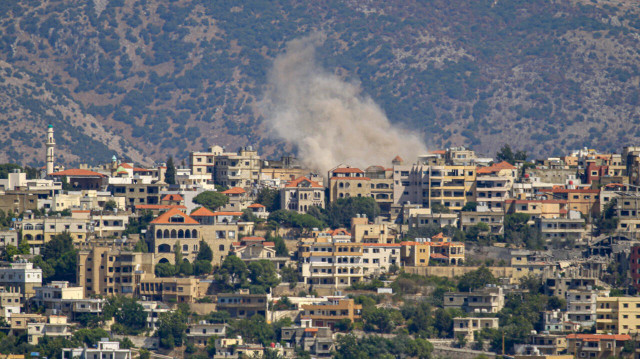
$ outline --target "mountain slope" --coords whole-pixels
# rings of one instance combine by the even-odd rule
[[[0,3],[0,58],[3,71],[0,100],[0,123],[9,135],[0,148],[0,159],[41,164],[45,156],[40,141],[47,123],[55,124],[62,161],[69,163],[108,160],[114,153],[145,164],[164,159],[170,154],[183,159],[189,150],[199,150],[213,143],[234,148],[244,144],[257,145],[263,153],[275,154],[292,148],[270,136],[258,104],[264,92],[272,59],[281,52],[288,41],[319,30],[328,36],[318,53],[323,66],[351,81],[360,81],[362,89],[384,109],[390,120],[423,136],[431,148],[465,144],[490,155],[506,141],[537,155],[557,154],[566,149],[589,145],[605,149],[617,149],[640,138],[638,105],[640,10],[635,1],[468,0],[456,2],[441,0],[419,1],[334,1],[302,3],[292,1],[118,0],[85,2],[77,0],[7,0]]]

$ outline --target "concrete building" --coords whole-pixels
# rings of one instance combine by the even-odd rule
[[[42,270],[39,268],[34,268],[33,263],[22,261],[20,262],[9,263],[9,267],[0,267],[0,287],[3,287],[10,291],[22,293],[25,300],[30,298],[35,295],[35,288],[42,286]]]
[[[465,232],[482,222],[488,226],[489,226],[489,234],[494,235],[500,235],[504,233],[504,211],[500,210],[478,210],[473,212],[469,211],[459,212],[459,228]]]
[[[603,359],[613,357],[619,357],[624,347],[625,342],[632,339],[629,335],[588,334],[569,334],[567,337],[567,353],[574,356],[574,358],[588,358]]]
[[[231,153],[219,152],[219,148],[216,150],[217,154],[213,158],[214,162],[213,177],[215,183],[224,187],[241,187],[246,189],[254,187],[258,182],[260,178],[261,163],[261,159],[256,150],[251,146],[241,148],[237,153]]]
[[[21,221],[15,224],[15,228],[21,231],[22,235],[21,240],[26,240],[32,248],[35,248],[37,254],[41,248],[50,241],[52,237],[64,233],[68,233],[73,239],[74,243],[86,242],[92,232],[91,221],[86,218],[79,218],[55,216],[47,217],[35,217],[32,213]]]
[[[228,312],[232,318],[250,318],[255,315],[260,315],[268,319],[270,318],[269,304],[271,297],[269,294],[250,294],[248,290],[241,290],[236,293],[219,293],[217,297],[216,310]]]
[[[328,185],[330,197],[330,201],[333,202],[339,199],[353,197],[371,197],[371,179],[365,176],[365,172],[362,169],[341,165],[332,169],[328,173]]]
[[[597,297],[596,322],[596,327],[597,333],[622,334],[637,333],[637,330],[640,329],[640,297]]]
[[[221,323],[210,323],[206,321],[199,321],[198,323],[194,323],[190,324],[186,330],[186,336],[188,344],[192,344],[199,347],[203,347],[207,345],[209,338],[213,336],[218,337],[225,337],[227,334],[227,324]]]
[[[355,304],[354,299],[345,299],[341,297],[328,297],[325,301],[315,304],[303,305],[302,307],[303,311],[300,317],[307,319],[311,319],[313,327],[328,327],[333,329],[334,325],[341,320],[346,319],[350,320],[352,322],[361,318],[362,306]]]
[[[484,329],[499,329],[499,319],[490,317],[458,317],[453,319],[453,325],[454,337],[456,338],[461,335],[467,340],[473,342],[474,340],[474,333],[480,331]]]
[[[568,321],[579,324],[581,328],[591,328],[595,324],[597,316],[597,303],[598,291],[591,289],[571,289],[566,292],[567,312],[567,317]]]
[[[360,243],[394,243],[396,237],[391,232],[390,226],[386,223],[370,223],[366,215],[363,214],[351,219],[351,229],[352,241]]]
[[[318,183],[310,180],[306,177],[301,177],[289,182],[280,190],[281,202],[281,208],[295,211],[302,214],[306,213],[308,209],[314,206],[321,208],[325,208],[325,200],[324,187]]]
[[[0,231],[0,249],[4,249],[9,245],[11,245],[15,247],[18,247],[19,243],[18,242],[18,236],[19,232],[15,230],[11,229],[12,230],[4,230]]]
[[[62,349],[61,359],[71,359],[75,358],[84,359],[106,359],[104,358],[113,359],[132,359],[131,349],[120,349],[120,343],[117,341],[109,341],[105,338],[98,342],[96,347],[92,348],[85,347],[83,348],[66,348]]]
[[[132,209],[137,205],[160,205],[162,196],[160,192],[166,190],[167,184],[163,182],[155,180],[147,176],[119,178],[109,178],[109,190],[114,197],[124,197],[127,208]]]
[[[488,167],[482,167],[477,169],[476,174],[476,202],[482,204],[490,209],[500,209],[504,208],[504,202],[510,195],[512,186],[517,177],[517,170],[515,166],[503,161]]]
[[[333,338],[333,333],[329,327],[313,327],[311,319],[301,319],[301,326],[281,327],[281,339],[293,347],[299,347],[312,355],[321,356],[330,356],[335,348]]]
[[[72,330],[73,324],[67,322],[67,317],[58,315],[48,315],[46,323],[40,323],[36,322],[27,324],[27,339],[29,344],[34,345],[38,345],[40,339],[46,336],[53,338],[60,337],[68,339],[72,336],[73,332]]]
[[[444,298],[444,308],[457,308],[462,309],[469,313],[497,313],[504,307],[505,301],[504,293],[502,288],[491,285],[468,293],[460,292],[455,292],[445,293]]]
[[[302,276],[307,284],[335,287],[344,286],[349,286],[363,279],[364,271],[362,265],[363,247],[363,243],[354,243],[347,241],[335,241],[330,237],[317,237],[305,242],[301,242],[298,247],[300,262],[299,268]]]
[[[401,264],[400,256],[401,254],[401,245],[398,243],[364,243],[363,246],[362,263],[363,271],[363,275],[368,276],[374,276],[389,272],[390,267],[394,265],[399,268]]]
[[[536,225],[546,242],[549,243],[554,240],[564,241],[569,240],[581,241],[583,237],[586,233],[585,222],[584,218],[538,218],[536,221]]]

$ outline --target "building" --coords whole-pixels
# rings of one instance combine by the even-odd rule
[[[67,317],[58,315],[49,315],[46,322],[44,323],[35,322],[27,324],[27,339],[30,345],[38,345],[40,339],[45,336],[54,338],[56,337],[60,337],[68,339],[73,335],[72,330],[73,324],[67,322]]]
[[[583,215],[588,216],[599,213],[599,199],[600,189],[562,189],[555,189],[543,191],[543,193],[550,197],[549,199],[555,199],[567,201],[568,210],[574,210],[582,213]]]
[[[474,341],[474,333],[482,330],[486,328],[489,329],[499,329],[499,319],[494,317],[458,317],[453,319],[453,329],[455,338],[462,336],[469,341]]]
[[[640,297],[597,297],[596,320],[596,327],[597,333],[608,334],[624,334],[637,333],[637,330],[640,329]]]
[[[478,168],[476,172],[476,201],[490,209],[499,209],[504,208],[504,202],[510,195],[511,189],[514,182],[517,177],[517,168],[514,166],[504,161],[490,166]]]
[[[22,293],[25,300],[30,298],[35,295],[35,288],[42,286],[42,270],[39,268],[34,268],[33,263],[24,261],[9,263],[9,267],[0,267],[0,287],[3,287],[9,291]]]
[[[333,333],[329,327],[315,327],[311,325],[312,319],[301,319],[301,326],[281,327],[281,337],[283,342],[287,343],[293,347],[299,347],[312,355],[321,356],[330,356],[334,350]]]
[[[202,347],[206,346],[210,337],[225,337],[227,334],[227,324],[221,323],[210,323],[206,321],[199,321],[198,323],[194,323],[190,324],[186,330],[187,343],[192,344],[196,346]]]
[[[560,200],[548,199],[550,200],[536,199],[525,200],[519,199],[506,199],[506,205],[507,207],[506,212],[510,214],[517,213],[529,214],[531,221],[540,218],[566,218],[568,212],[567,208],[569,203],[565,200]]]
[[[194,277],[168,277],[158,278],[153,275],[142,275],[138,283],[134,294],[144,300],[159,301],[171,303],[194,303],[205,295],[201,291],[200,280]]]
[[[146,176],[139,176],[141,177],[123,178],[109,178],[109,190],[114,197],[124,197],[127,208],[133,209],[134,206],[141,205],[160,205],[162,196],[160,192],[165,190],[167,186],[165,182],[158,181]]]
[[[369,223],[367,216],[363,214],[351,219],[351,229],[352,241],[360,243],[395,243],[395,235],[391,234],[390,226],[386,223]]]
[[[352,322],[361,318],[362,306],[355,304],[354,299],[345,299],[341,297],[328,297],[324,302],[302,306],[303,311],[301,315],[303,318],[311,320],[314,327],[328,327],[333,329],[334,325],[341,320],[346,319],[350,320]]]
[[[617,231],[634,239],[638,239],[640,232],[640,196],[636,195],[623,195],[618,198],[616,202],[616,215],[619,219]]]
[[[581,328],[591,328],[595,324],[597,316],[597,303],[598,291],[586,288],[584,289],[571,289],[566,292],[567,312],[567,317],[568,321],[579,324]]]
[[[503,289],[494,285],[488,285],[487,287],[466,293],[464,292],[452,292],[444,294],[444,308],[457,308],[462,309],[469,313],[497,313],[504,307],[505,299]]]
[[[11,229],[13,230],[4,230],[0,231],[0,249],[4,249],[9,245],[11,245],[17,248],[19,244],[18,241],[18,231]]]
[[[255,315],[260,315],[268,319],[270,318],[269,303],[271,296],[268,294],[249,294],[249,290],[241,290],[236,293],[219,293],[217,297],[216,311],[227,311],[232,318],[249,318]]]
[[[299,268],[305,283],[313,285],[321,285],[333,287],[349,286],[362,280],[364,272],[362,265],[363,251],[363,244],[346,241],[334,241],[332,237],[320,236],[319,237],[306,241],[301,242],[298,247],[300,262]]]
[[[95,244],[84,247],[78,253],[76,278],[78,286],[84,288],[84,296],[102,295],[106,296],[119,295],[132,296],[136,294],[136,289],[143,273],[152,274],[154,269],[154,254],[133,252],[112,246]]]
[[[529,337],[529,343],[516,345],[515,352],[521,355],[558,355],[566,351],[567,347],[567,339],[565,335],[544,333],[532,333]]]
[[[365,176],[365,172],[360,169],[342,165],[341,165],[332,169],[328,172],[328,185],[330,197],[330,201],[333,202],[341,198],[358,197],[371,197],[371,179]]]
[[[36,218],[33,214],[29,214],[26,218],[15,224],[16,229],[21,231],[22,235],[21,240],[26,240],[33,249],[38,253],[43,246],[50,241],[52,237],[64,233],[69,234],[75,243],[84,242],[87,240],[93,229],[90,220],[86,218],[62,217],[61,216],[43,217]]]
[[[120,349],[120,343],[117,341],[109,341],[104,337],[100,342],[98,342],[96,347],[90,348],[86,347],[82,348],[66,348],[62,349],[61,359],[71,359],[75,358],[84,359],[126,359],[132,359],[131,349]]]
[[[108,179],[104,174],[84,169],[70,169],[51,173],[47,175],[55,180],[62,182],[66,181],[75,190],[103,190],[107,187]]]
[[[323,186],[316,182],[308,179],[307,177],[301,177],[289,182],[280,190],[281,202],[281,208],[295,211],[302,214],[306,213],[308,209],[314,206],[321,208],[325,208],[325,191]]]
[[[390,267],[395,265],[398,269],[401,263],[401,245],[398,243],[364,243],[363,246],[362,263],[363,271],[363,275],[368,276],[376,276],[388,272]]]
[[[566,241],[568,240],[581,241],[586,232],[586,227],[585,219],[579,217],[577,218],[540,218],[536,219],[536,225],[546,242],[548,243],[554,240]]]
[[[216,153],[213,157],[214,164],[213,171],[213,179],[216,184],[225,187],[241,187],[246,189],[251,188],[257,184],[260,178],[261,163],[261,159],[256,150],[251,146],[246,146],[236,153],[228,153],[220,151],[219,147],[213,147]],[[197,174],[200,172],[193,172],[192,173]],[[194,157],[196,161],[199,159]]]
[[[172,311],[168,306],[161,302],[155,301],[137,301],[144,309],[145,313],[147,313],[147,317],[146,328],[150,330],[153,333],[159,326],[159,318],[162,313],[166,313]]]
[[[486,224],[489,228],[489,234],[494,235],[502,235],[504,232],[504,219],[505,213],[501,210],[486,210],[484,211],[479,210],[475,211],[463,211],[459,213],[459,227],[462,231],[467,232],[471,228],[478,225],[480,223]]]
[[[244,237],[238,242],[233,242],[231,250],[233,254],[243,260],[248,264],[253,261],[266,260],[272,262],[277,270],[282,269],[290,260],[289,256],[283,256],[279,257],[277,256],[274,242],[267,242],[263,237]]]
[[[569,334],[567,337],[567,353],[574,356],[574,358],[590,358],[603,359],[613,357],[618,357],[621,355],[625,342],[632,339],[629,335],[590,334]]]

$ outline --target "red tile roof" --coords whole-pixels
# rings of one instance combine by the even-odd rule
[[[297,186],[304,182],[308,182],[311,188],[322,188],[324,187],[317,182],[311,180],[306,177],[303,176],[289,182],[289,183],[284,187],[289,188],[299,187]]]
[[[265,206],[261,204],[257,203],[254,203],[250,205],[249,204],[248,208],[265,208]]]
[[[185,210],[186,208],[185,206],[181,205],[170,205],[150,204],[141,204],[139,205],[135,205],[136,210],[137,209],[148,209],[152,210],[163,209],[169,209],[173,208]]]
[[[512,165],[505,161],[501,162],[488,167],[481,167],[477,169],[476,173],[479,174],[485,174],[498,172],[505,169],[510,170],[516,169],[516,167]]]
[[[342,228],[338,228],[334,230],[330,230],[325,233],[327,233],[332,236],[339,235],[344,235],[351,236],[351,233],[346,230],[347,229]]]
[[[330,180],[370,180],[370,178],[368,177],[331,177]]]
[[[243,212],[215,212],[214,211],[213,216],[242,216],[243,214]]]
[[[133,168],[130,164],[126,163],[121,163],[120,166],[127,169],[131,169]]]
[[[177,208],[173,208],[159,216],[150,223],[153,224],[175,224],[179,225],[184,224],[199,224],[199,222],[184,213]],[[170,218],[177,216],[184,218],[184,222],[171,222]]]
[[[444,150],[433,150],[435,151],[430,151],[430,153],[434,154],[438,154],[442,155],[446,154],[446,151]]]
[[[247,236],[249,237],[245,237],[241,238],[241,241],[265,241],[265,239],[264,237],[252,236]]]
[[[559,188],[555,188],[551,190],[542,190],[542,192],[563,193],[598,193],[601,191],[598,189],[571,189]]]
[[[223,194],[239,194],[246,193],[246,191],[242,188],[238,187],[234,187],[225,191],[221,192]]]
[[[398,155],[392,160],[395,162],[403,162],[403,159]]]
[[[51,173],[50,176],[64,176],[85,177],[104,177],[106,176],[100,173],[88,170],[80,169],[70,169],[68,170],[67,170]]]
[[[132,170],[135,172],[149,172],[153,171],[152,169],[138,168],[137,167]]]
[[[164,201],[182,201],[185,199],[179,194],[167,194],[161,199]]]
[[[190,216],[196,216],[200,217],[211,216],[215,216],[213,212],[208,209],[204,207],[199,207],[190,214]]]
[[[448,259],[448,257],[442,254],[438,253],[431,253],[431,258],[440,259]]]
[[[399,247],[402,245],[399,243],[363,243],[363,246],[367,246],[382,247]],[[407,243],[409,242],[404,242]]]

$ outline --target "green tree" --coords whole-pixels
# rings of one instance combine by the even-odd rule
[[[268,212],[273,212],[280,209],[280,193],[278,189],[273,189],[264,187],[259,190],[257,195],[256,202],[265,206]]]
[[[280,269],[280,274],[282,282],[287,283],[298,283],[302,279],[296,269],[290,266],[285,266]]]
[[[133,250],[135,252],[144,253],[148,253],[148,246],[146,242],[141,238],[136,243]]]
[[[462,292],[466,292],[470,291],[484,287],[488,284],[497,284],[498,282],[494,276],[489,269],[483,266],[474,271],[468,272],[461,276],[458,282],[458,290]]]
[[[248,267],[249,273],[249,277],[253,286],[257,286],[261,287],[264,292],[269,292],[269,289],[278,285],[280,281],[278,277],[277,272],[275,266],[272,261],[264,260],[259,260],[250,263]]]
[[[136,335],[145,330],[146,326],[147,314],[142,306],[133,298],[129,298],[121,296],[109,298],[103,310],[103,315],[107,318],[111,318],[115,319],[115,323],[111,329],[118,334],[131,335]]]
[[[166,166],[167,168],[165,174],[165,182],[170,185],[175,184],[176,182],[176,170],[173,158],[174,157],[170,156],[167,161]]]
[[[469,201],[471,202],[467,202],[463,208],[460,210],[463,212],[475,212],[477,208],[477,202]]]
[[[21,240],[18,246],[18,253],[23,255],[30,254],[30,246],[27,240],[23,239],[24,240]]]
[[[173,265],[169,263],[159,263],[155,265],[155,267],[154,272],[157,277],[171,277],[176,275],[176,267]]]
[[[159,326],[156,335],[160,340],[160,346],[166,349],[170,349],[181,346],[186,336],[187,322],[187,315],[180,310],[169,312],[161,313],[159,317]]]
[[[449,208],[440,203],[432,203],[431,206],[431,212],[434,213],[449,213],[451,212]]]
[[[112,211],[116,209],[117,208],[117,204],[114,200],[110,200],[105,203],[104,208],[107,211]]]
[[[606,204],[602,212],[599,217],[597,217],[594,224],[595,224],[596,229],[594,234],[598,236],[604,234],[611,234],[617,229],[619,220],[616,213],[616,208],[617,202],[615,199]]]
[[[195,196],[192,202],[199,204],[208,209],[214,211],[228,203],[228,197],[222,193],[211,191],[205,191]]]
[[[501,148],[496,154],[496,160],[499,162],[505,161],[511,164],[515,164],[517,162],[525,162],[528,156],[526,151],[519,150],[514,153],[510,145],[506,144],[501,147]]]
[[[211,262],[213,259],[213,254],[212,250],[208,244],[204,241],[200,241],[198,254],[197,255],[196,260],[201,261],[207,261]]]
[[[351,219],[356,217],[357,214],[365,214],[370,221],[373,221],[380,213],[380,209],[377,203],[373,198],[367,197],[351,197],[347,198],[339,199],[330,204],[327,209],[327,215],[329,224],[332,228],[345,227],[350,227]]]
[[[234,255],[228,255],[225,259],[220,267],[217,272],[223,282],[232,287],[237,285],[241,285],[245,283],[248,275],[248,269],[245,263],[239,258]]]
[[[174,245],[174,264],[175,264],[177,268],[182,262],[183,261],[182,248],[180,241],[177,241]]]
[[[33,262],[43,269],[43,279],[48,280],[54,280],[74,282],[76,278],[77,252],[73,244],[73,239],[67,231],[60,234],[52,236],[51,240],[42,248],[41,255],[34,257]]]
[[[196,260],[193,265],[193,271],[195,275],[207,275],[211,273],[213,268],[211,262],[212,261],[204,260]]]

